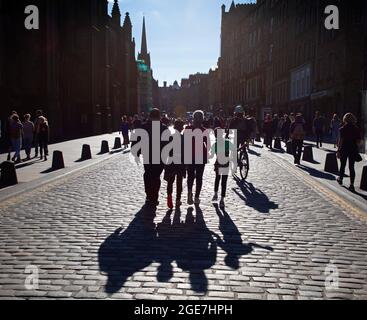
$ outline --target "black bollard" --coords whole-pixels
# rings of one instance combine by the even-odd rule
[[[65,167],[64,163],[63,154],[61,151],[54,151],[53,154],[53,158],[52,165],[51,169],[54,170],[64,169]]]
[[[286,147],[287,145],[287,153],[291,155],[293,155],[293,146],[292,141],[288,141]]]
[[[79,160],[83,161],[87,160],[92,159],[91,149],[90,145],[84,144],[82,148],[82,150],[81,159]]]
[[[364,191],[367,191],[367,167],[366,165],[363,169],[361,182],[360,189]]]
[[[274,149],[281,150],[282,150],[281,140],[280,138],[276,138],[274,142]]]
[[[339,172],[339,168],[336,153],[328,153],[326,157],[325,166],[324,171],[329,173],[338,174]]]
[[[3,188],[11,186],[18,184],[18,182],[15,165],[13,162],[9,161],[4,161],[0,166],[1,170],[0,183],[0,188]]]
[[[109,147],[108,141],[102,141],[100,154],[105,154],[110,152]]]
[[[305,146],[304,149],[303,157],[303,161],[310,162],[314,162],[313,153],[313,147],[311,146]]]
[[[114,148],[112,149],[121,149],[122,147],[121,139],[120,137],[116,137],[115,139]]]

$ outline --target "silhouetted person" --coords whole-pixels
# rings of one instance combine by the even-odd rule
[[[220,129],[222,128],[217,128],[214,130],[215,134],[216,141],[212,147],[211,152],[211,157],[216,156],[216,161],[214,167],[215,174],[216,176],[215,181],[213,202],[218,202],[219,198],[218,196],[219,188],[220,183],[221,185],[221,191],[220,206],[223,207],[225,206],[225,199],[226,195],[228,178],[230,171],[230,162],[229,158],[231,150],[233,146],[230,140],[225,138],[223,134],[225,132]],[[218,135],[222,133],[223,145],[218,142]],[[219,158],[222,157],[224,163],[220,163]]]
[[[315,118],[313,122],[313,126],[314,132],[316,138],[316,142],[317,148],[318,148],[322,147],[324,134],[325,130],[326,121],[325,120],[321,115],[319,112],[316,112]]]
[[[334,148],[336,148],[339,140],[340,134],[340,129],[342,124],[337,114],[334,114],[333,118],[330,124],[330,128],[334,145]]]
[[[49,134],[50,134],[49,129],[49,125],[47,120],[45,117],[41,116],[38,120],[39,121],[38,130],[38,140],[40,151],[40,159],[43,159],[43,156],[45,161],[47,161],[48,154]]]
[[[165,171],[164,178],[167,182],[167,207],[172,210],[174,206],[173,201],[173,185],[176,180],[177,191],[176,189],[176,200],[175,204],[178,209],[182,204],[181,200],[183,189],[183,179],[186,178],[186,167],[184,163],[184,138],[182,134],[184,127],[184,122],[179,119],[174,122],[174,128],[175,132],[171,136],[177,136],[181,142],[181,147],[178,151],[178,154],[175,155],[179,161],[179,163],[173,163],[165,166]],[[170,155],[172,158],[173,154]]]
[[[20,163],[21,159],[20,154],[22,145],[23,127],[22,123],[20,121],[19,116],[15,114],[15,115],[12,116],[12,120],[10,123],[9,132],[10,130],[10,137],[13,149],[15,153],[12,159],[12,161],[16,163]]]
[[[338,151],[337,155],[341,162],[340,175],[337,181],[342,186],[343,182],[347,160],[349,161],[350,179],[351,184],[349,188],[352,192],[356,191],[354,186],[356,174],[355,171],[355,163],[358,161],[363,161],[359,153],[359,144],[361,141],[361,133],[359,129],[356,125],[357,120],[353,114],[349,113],[344,116],[343,121],[343,125],[340,130],[340,137],[338,145]]]
[[[30,114],[26,114],[24,117],[23,130],[23,145],[27,156],[26,160],[30,160],[31,154],[31,150],[34,137],[34,126],[33,122],[30,121],[31,116]]]
[[[273,138],[274,134],[274,128],[272,116],[269,113],[265,118],[263,127],[264,135],[264,145],[270,149],[272,149]]]
[[[292,123],[288,115],[285,115],[284,117],[284,121],[281,129],[282,139],[284,142],[288,142],[290,137],[290,131],[291,123]]]
[[[292,142],[292,146],[294,159],[294,163],[298,165],[300,164],[303,149],[303,145],[305,137],[306,131],[304,125],[304,121],[302,116],[301,115],[297,115],[295,119],[295,122],[292,123],[290,129],[290,135]]]
[[[130,144],[129,133],[129,129],[130,129],[128,120],[127,116],[123,116],[122,119],[121,128],[120,128],[122,136],[123,136],[123,145],[125,149],[128,148],[129,144]]]
[[[11,135],[10,128],[13,121],[12,117],[15,115],[17,115],[17,112],[16,111],[12,111],[11,115],[9,117],[6,122],[5,129],[4,131],[5,135],[6,146],[8,150],[7,161],[10,161],[11,159],[12,143],[11,139]]]
[[[35,158],[37,158],[39,153],[39,133],[40,117],[44,116],[43,115],[43,111],[41,110],[37,110],[36,113],[36,117],[34,123],[35,128],[34,137],[35,154]]]
[[[161,185],[161,175],[164,169],[164,162],[162,161],[161,152],[166,143],[161,141],[161,136],[164,131],[168,129],[167,127],[160,122],[161,116],[159,109],[153,109],[150,114],[150,118],[146,123],[142,125],[142,129],[148,133],[149,139],[149,152],[148,159],[144,158],[144,181],[146,197],[146,203],[147,205],[155,207],[159,205],[158,198],[159,200],[159,193]],[[159,163],[153,165],[153,150],[158,143],[159,149]],[[158,125],[160,132],[160,137],[153,137],[153,124]],[[135,140],[133,144],[137,143]],[[158,150],[154,150],[155,153]]]
[[[188,179],[188,204],[191,205],[195,204],[198,205],[200,204],[200,196],[202,188],[203,182],[203,177],[206,165],[208,161],[208,139],[204,134],[203,142],[199,149],[201,150],[196,150],[195,138],[192,139],[192,164],[187,165]],[[191,131],[200,130],[203,134],[207,131],[203,124],[204,122],[204,112],[199,110],[194,113],[193,125],[185,128],[184,135],[189,131],[186,130],[193,130]],[[196,182],[195,200],[193,198],[193,187],[195,180]],[[199,153],[203,153],[201,157],[199,157]]]

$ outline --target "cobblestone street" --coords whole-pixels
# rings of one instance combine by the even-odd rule
[[[210,201],[213,195],[214,173],[212,165],[207,165],[201,208],[191,208],[186,205],[186,194],[181,212],[168,213],[165,204],[165,182],[162,186],[161,202],[155,217],[142,208],[145,199],[142,171],[131,164],[127,154],[117,155],[106,161],[0,204],[0,299],[48,298],[175,299],[367,299],[367,224],[365,219],[354,214],[328,194],[321,192],[302,179],[304,173],[294,174],[285,161],[261,148],[252,148],[250,175],[245,185],[230,178],[225,210],[214,207]],[[26,290],[25,282],[29,274],[24,272],[29,265],[39,267],[39,290]],[[330,268],[337,277],[338,287],[331,288],[324,285]]]

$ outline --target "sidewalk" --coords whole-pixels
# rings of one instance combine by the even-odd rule
[[[305,146],[313,146],[313,150],[314,162],[308,162],[302,161],[300,166],[298,168],[308,174],[314,179],[326,186],[334,192],[348,201],[366,211],[367,192],[360,189],[363,167],[367,165],[367,156],[363,154],[360,154],[364,160],[360,163],[356,163],[356,183],[355,181],[356,192],[352,193],[348,189],[350,182],[348,164],[346,170],[346,176],[343,187],[339,186],[336,180],[338,175],[330,173],[324,171],[326,157],[328,153],[336,152],[336,149],[333,144],[324,143],[322,148],[318,149],[314,141],[307,139],[305,142]],[[284,160],[293,164],[293,156],[286,153],[286,147],[284,143],[282,143],[283,148],[282,152],[275,150],[272,152]],[[340,160],[338,160],[339,169],[340,167]]]
[[[74,171],[99,162],[110,157],[117,150],[112,150],[114,143],[116,137],[122,137],[116,132],[114,133],[66,141],[61,143],[53,144],[49,146],[49,154],[48,161],[44,161],[37,158],[33,158],[29,161],[18,164],[16,166],[18,181],[18,185],[2,189],[0,189],[0,200],[5,193],[11,193],[27,188],[25,187],[32,184],[36,186],[38,181],[41,185],[46,180],[64,175],[67,172]],[[63,152],[64,161],[65,165],[65,169],[52,172],[51,170],[53,151],[59,151]],[[81,156],[82,148],[83,144],[88,144],[91,148],[92,158],[93,159],[81,162],[79,160]],[[103,155],[99,154],[101,149],[101,143],[104,139],[109,142],[110,153],[104,154]],[[1,163],[7,160],[7,154],[0,154],[0,163]],[[21,154],[22,159],[27,158],[23,150]],[[34,147],[32,150],[32,156],[34,156]]]

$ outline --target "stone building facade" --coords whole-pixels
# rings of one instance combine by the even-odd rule
[[[255,4],[232,4],[228,12],[222,6],[222,23],[220,68],[223,106],[230,110],[237,104],[243,104],[249,112],[263,119],[264,113],[277,113],[302,112],[310,123],[315,111],[320,111],[330,118],[333,113],[343,114],[348,111],[355,113],[360,120],[362,115],[361,100],[361,91],[363,84],[363,62],[364,40],[361,36],[366,15],[364,10],[365,2],[361,0],[352,2],[344,0],[338,1],[340,24],[340,30],[327,30],[325,26],[325,8],[333,2],[325,0],[306,1],[294,0],[260,0]]]
[[[39,8],[40,25],[38,30],[27,30],[24,26],[25,16],[24,11],[29,2],[24,0],[0,0],[0,117],[3,123],[13,109],[22,115],[28,112],[34,115],[36,109],[42,109],[49,120],[51,128],[51,138],[55,141],[102,133],[117,129],[122,114],[134,114],[137,110],[137,70],[135,56],[135,43],[132,37],[132,26],[128,12],[121,27],[121,12],[116,0],[110,16],[107,0],[54,1],[40,0],[31,1]]]

